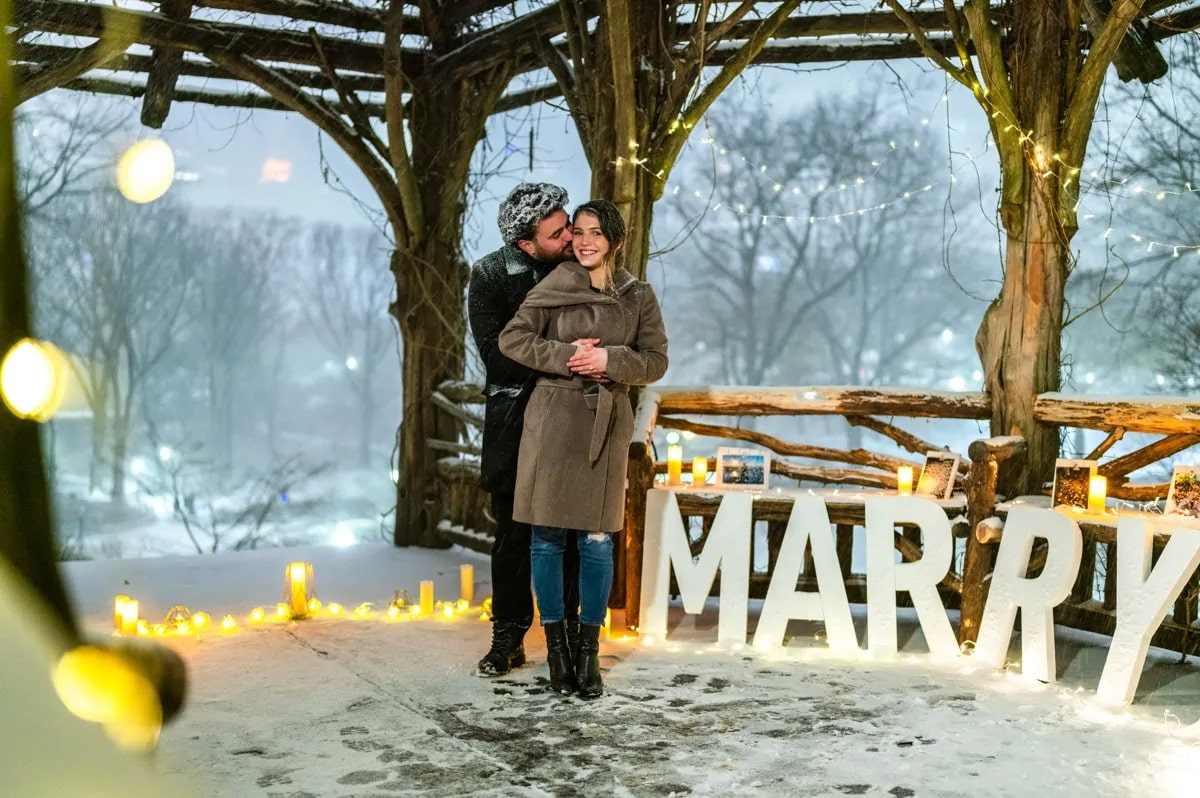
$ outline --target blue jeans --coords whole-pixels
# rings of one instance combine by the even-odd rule
[[[542,625],[563,621],[565,613],[563,593],[563,555],[570,538],[576,538],[580,563],[579,568],[580,624],[590,626],[603,626],[605,619],[608,599],[613,579],[613,542],[611,533],[594,533],[534,525],[532,529],[531,548],[531,567],[533,582]]]

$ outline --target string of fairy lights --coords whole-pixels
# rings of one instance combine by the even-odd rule
[[[890,158],[901,157],[928,144],[922,137],[901,143],[894,139],[888,141],[886,150],[866,160],[853,179],[827,182],[816,180],[808,186],[799,181],[777,178],[770,164],[756,162],[711,135],[705,135],[698,142],[710,148],[714,159],[731,158],[749,166],[751,174],[770,185],[772,195],[778,197],[781,204],[787,199],[810,199],[827,194],[847,194],[857,189],[866,189],[882,177]],[[736,200],[711,202],[704,211],[715,213],[723,212],[756,218],[764,226],[775,222],[813,224],[828,222],[838,223],[850,217],[879,213],[902,205],[935,190],[948,188],[957,182],[954,158],[957,154],[973,164],[977,158],[968,151],[951,154],[948,173],[944,179],[902,188],[890,200],[862,203],[852,208],[821,214],[791,213],[781,210],[766,211],[761,205]],[[1130,177],[1106,178],[1095,169],[1079,183],[1079,197],[1074,208],[1082,221],[1101,219],[1104,214],[1088,211],[1083,204],[1088,198],[1103,196],[1107,202],[1164,201],[1173,198],[1184,198],[1200,192],[1190,180],[1178,185],[1147,186]],[[1159,251],[1178,257],[1190,252],[1200,253],[1200,241],[1169,241],[1143,232],[1106,227],[1097,237],[1115,246],[1118,242],[1141,246],[1149,254]],[[1081,167],[1064,163],[1059,153],[1048,154],[1038,145],[1029,148],[1031,162],[1047,179],[1064,173],[1064,185],[1080,176]],[[695,188],[682,179],[672,177],[665,188],[674,196],[690,197],[708,203],[714,187]],[[631,141],[630,147],[635,156],[617,159],[615,164],[629,163],[661,179],[664,175],[649,168],[647,158],[636,156],[637,144]],[[1018,140],[1022,145],[1032,140],[1034,132],[1021,130]],[[931,114],[920,119],[920,127],[929,127]],[[1011,122],[1001,130],[1008,132],[1021,129]],[[943,93],[936,104],[949,103],[949,94]],[[989,136],[984,145],[985,152],[995,148]],[[1056,171],[1052,162],[1059,163],[1060,169]],[[672,127],[685,124],[677,120]]]

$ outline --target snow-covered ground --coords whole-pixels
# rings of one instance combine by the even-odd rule
[[[602,643],[608,695],[591,703],[548,693],[541,634],[529,635],[531,664],[500,680],[471,676],[472,666],[487,646],[490,625],[476,617],[388,620],[323,618],[248,628],[243,619],[253,606],[271,606],[280,598],[285,563],[299,559],[313,562],[318,593],[325,602],[385,604],[399,588],[416,597],[419,580],[435,579],[439,598],[457,598],[460,562],[475,563],[478,597],[489,595],[486,558],[466,551],[403,550],[377,543],[349,548],[274,549],[205,556],[67,563],[65,569],[80,612],[98,634],[111,630],[112,597],[121,592],[140,599],[144,617],[155,619],[177,604],[244,621],[238,633],[167,639],[190,667],[189,704],[164,734],[153,765],[187,785],[194,796],[288,798],[416,795],[645,796],[696,795],[833,796],[844,795],[945,796],[979,795],[1195,796],[1200,758],[1200,663],[1154,650],[1135,706],[1113,714],[1092,702],[1107,639],[1059,632],[1059,683],[1043,686],[1010,673],[974,670],[969,657],[940,662],[923,653],[921,634],[909,617],[902,620],[903,655],[895,661],[834,657],[815,636],[819,625],[793,622],[790,646],[774,653],[717,649],[714,608],[696,619],[673,616],[670,640],[650,647],[632,638]]]

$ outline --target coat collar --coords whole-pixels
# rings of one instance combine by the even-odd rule
[[[614,285],[611,294],[618,296],[624,293],[636,283],[637,279],[623,267],[619,267],[614,274]],[[582,277],[582,285],[590,291],[591,279],[589,270],[577,262],[573,261],[567,261],[560,265],[560,268],[565,269],[572,273],[577,281]]]
[[[506,244],[501,248],[506,273],[511,276],[524,274],[532,271],[540,275],[544,275],[554,268],[554,264],[543,263],[534,259],[514,244]]]

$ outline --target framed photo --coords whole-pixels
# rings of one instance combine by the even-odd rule
[[[764,488],[768,486],[771,452],[761,449],[745,449],[720,447],[717,452],[716,465],[716,484],[725,485]]]
[[[1183,515],[1200,519],[1200,467],[1194,466],[1175,466],[1173,472],[1164,513]]]
[[[1097,460],[1077,460],[1060,458],[1056,460],[1051,506],[1056,507],[1064,505],[1087,510],[1091,477],[1096,474]]]
[[[918,495],[923,495],[938,499],[949,499],[953,491],[960,461],[960,455],[954,453],[941,451],[928,451],[925,456],[925,460],[914,492]]]

